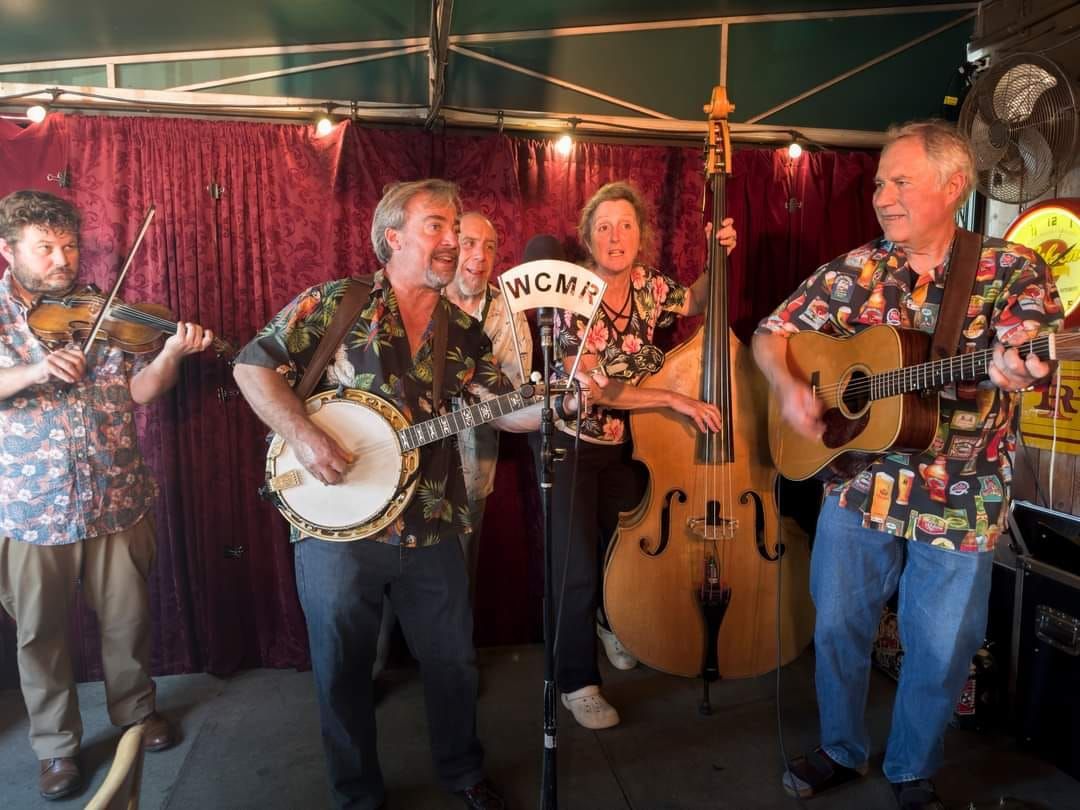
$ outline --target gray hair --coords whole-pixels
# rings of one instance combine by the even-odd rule
[[[375,210],[371,230],[371,239],[374,251],[380,263],[384,265],[389,261],[392,255],[392,250],[386,238],[386,229],[402,230],[406,221],[406,207],[413,198],[421,194],[428,194],[435,202],[451,204],[460,212],[462,206],[457,185],[449,181],[434,178],[416,181],[391,184],[384,189],[384,193]]]
[[[923,121],[913,121],[887,129],[885,143],[882,152],[900,139],[912,137],[920,141],[930,162],[937,170],[941,185],[945,184],[952,175],[959,173],[964,177],[964,184],[955,207],[959,209],[966,201],[974,189],[977,181],[974,152],[970,142],[954,125],[939,119],[931,119]]]

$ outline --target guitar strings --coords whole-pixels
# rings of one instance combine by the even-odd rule
[[[843,389],[847,393],[861,394],[879,387],[885,390],[892,383],[904,382],[921,375],[933,377],[947,369],[951,370],[959,362],[961,375],[965,362],[970,363],[974,373],[977,363],[985,364],[981,371],[985,371],[986,367],[992,357],[993,349],[987,349],[905,368],[883,372],[847,384],[835,383],[819,387],[814,390],[819,399]],[[1071,332],[1059,335],[1053,334],[1055,348],[1059,347],[1066,348],[1080,341],[1080,332]],[[1028,346],[1033,352],[1038,344],[1046,344],[1038,348],[1048,348],[1050,343],[1050,334],[1028,341]],[[1012,348],[1025,348],[1021,346]]]

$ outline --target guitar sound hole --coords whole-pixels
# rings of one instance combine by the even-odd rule
[[[841,400],[846,411],[850,414],[858,414],[869,404],[869,389],[867,381],[868,375],[860,371],[854,371],[844,384]]]

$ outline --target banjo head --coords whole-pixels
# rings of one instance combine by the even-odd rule
[[[269,489],[275,493],[278,508],[289,523],[307,535],[330,541],[351,541],[375,535],[392,523],[410,502],[417,483],[419,451],[415,449],[402,453],[396,431],[408,426],[407,420],[393,405],[378,397],[363,391],[348,388],[340,398],[333,390],[310,397],[307,402],[310,419],[355,457],[341,483],[331,486],[319,481],[300,464],[292,448],[279,436],[274,436],[268,451],[266,472]]]

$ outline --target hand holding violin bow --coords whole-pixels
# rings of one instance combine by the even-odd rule
[[[84,376],[86,368],[86,356],[76,348],[68,346],[52,351],[40,362],[34,365],[35,373],[32,384],[44,384],[52,378],[69,384],[77,382]]]
[[[53,377],[69,384],[75,382],[85,374],[87,354],[95,343],[102,340],[129,353],[138,354],[161,350],[155,359],[132,378],[130,385],[133,400],[145,404],[160,395],[175,383],[181,358],[213,346],[219,355],[230,356],[235,353],[231,345],[215,336],[212,331],[194,323],[176,320],[169,308],[153,304],[126,304],[117,294],[156,210],[150,206],[134,243],[111,290],[106,295],[91,285],[72,291],[61,297],[42,296],[28,315],[28,326],[46,345],[57,346],[42,363],[37,381],[42,383]]]

